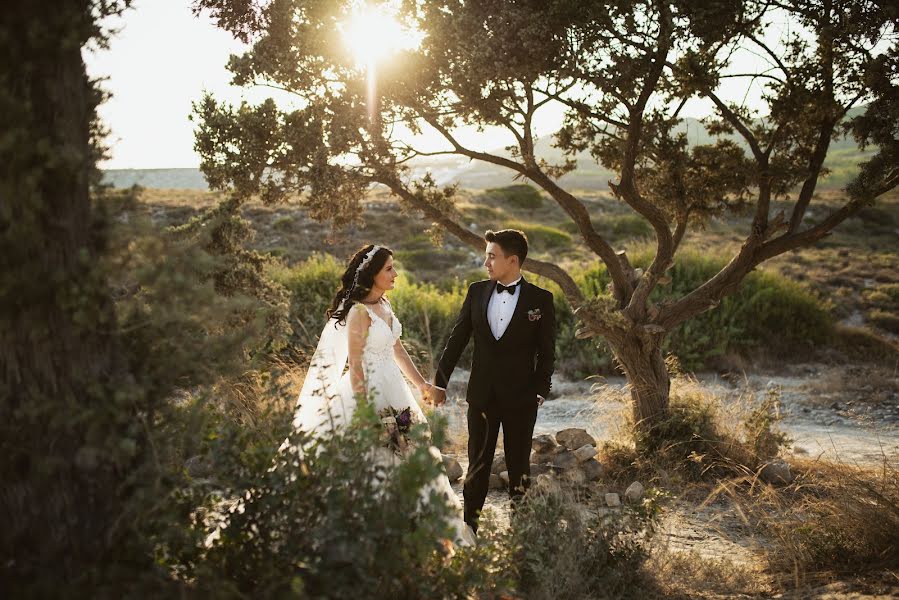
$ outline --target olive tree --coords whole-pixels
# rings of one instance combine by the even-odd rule
[[[630,382],[635,420],[646,433],[667,413],[670,379],[661,347],[667,334],[684,322],[714,307],[763,261],[817,241],[899,182],[897,166],[897,12],[890,2],[857,0],[722,0],[711,3],[653,0],[590,2],[575,0],[410,0],[400,4],[395,18],[424,34],[420,46],[397,51],[372,69],[355,61],[341,35],[358,2],[197,0],[195,10],[210,10],[220,25],[251,45],[228,63],[236,85],[269,86],[293,101],[230,106],[206,95],[195,107],[202,167],[212,187],[233,190],[238,197],[277,202],[289,196],[300,196],[313,217],[343,224],[361,217],[360,201],[372,185],[385,186],[403,203],[473,248],[482,249],[483,240],[460,223],[454,208],[455,187],[439,187],[429,175],[416,176],[410,166],[418,156],[451,155],[496,165],[537,186],[556,202],[576,225],[586,247],[606,268],[613,284],[601,295],[588,298],[565,269],[549,261],[528,258],[523,268],[557,282],[582,322],[578,337],[603,336]],[[581,198],[560,183],[560,177],[575,168],[574,154],[585,151],[618,175],[609,185],[614,194],[653,227],[656,253],[645,272],[636,268],[597,231]],[[740,248],[718,273],[684,296],[650,300],[651,292],[666,283],[685,233],[705,220],[748,205],[754,216]],[[832,139],[848,130],[878,149],[847,188],[846,201],[817,224],[805,220]],[[535,114],[552,104],[564,106],[565,119],[553,140],[566,159],[552,163],[535,153]],[[712,103],[715,114],[706,121],[713,143],[690,146],[678,126],[683,105],[695,97]],[[464,126],[503,128],[515,142],[501,154],[466,145],[457,133]],[[722,83],[734,77],[763,83],[762,105],[751,109],[722,97]],[[743,48],[764,57],[767,65],[752,72],[734,72],[734,55]],[[443,136],[444,149],[425,152],[410,134],[428,130]],[[790,26],[776,45],[765,32],[783,23]],[[771,200],[790,199],[789,211],[774,211]],[[850,121],[846,112],[862,104],[868,109]]]

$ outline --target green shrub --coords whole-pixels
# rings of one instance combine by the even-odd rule
[[[528,239],[530,248],[529,252],[538,253],[542,253],[547,251],[563,249],[571,246],[572,242],[572,236],[565,232],[552,227],[535,223],[515,222],[511,222],[506,227],[524,231]]]
[[[516,209],[533,210],[543,207],[544,199],[538,190],[532,186],[527,184],[517,184],[498,188],[493,188],[486,190],[481,199],[491,202],[502,202]]]
[[[272,222],[272,227],[279,230],[284,231],[289,231],[294,228],[295,224],[295,218],[289,215],[285,215],[279,217]]]
[[[523,597],[535,600],[598,598],[636,598],[657,597],[653,578],[642,568],[648,556],[655,524],[656,508],[654,501],[648,497],[643,506],[607,514],[585,511],[581,499],[573,493],[560,489],[547,480],[539,482],[529,490],[528,502],[512,517],[508,543],[513,549],[513,557],[518,573],[518,590]]]
[[[284,451],[242,428],[225,424],[216,431],[209,450],[214,466],[214,479],[197,481],[178,497],[187,507],[203,506],[192,526],[194,540],[208,539],[206,544],[168,545],[163,565],[192,587],[199,597],[234,598],[308,597],[323,598],[406,598],[469,597],[476,591],[489,591],[505,583],[505,573],[487,569],[460,549],[455,558],[448,558],[441,540],[453,537],[447,521],[452,509],[434,494],[423,504],[420,490],[443,470],[441,459],[430,452],[423,428],[416,433],[418,445],[405,460],[391,465],[372,462],[370,452],[379,442],[380,423],[371,404],[361,402],[351,427],[307,445],[306,452]],[[288,449],[311,443],[301,432],[291,431],[288,415],[275,415],[271,421],[273,439],[288,439]],[[433,442],[440,442],[442,424],[433,420]]]
[[[324,325],[325,313],[340,285],[340,279],[345,269],[344,265],[331,255],[315,255],[292,267],[280,265],[271,268],[270,273],[272,278],[290,291],[289,320],[292,331],[289,343],[292,348],[311,357],[311,353],[317,345],[318,339]]]
[[[447,270],[456,267],[461,263],[469,262],[469,254],[466,250],[438,249],[432,246],[428,248],[405,250],[395,250],[394,257],[401,267],[414,272]]]
[[[610,215],[601,222],[604,229],[611,231],[613,239],[621,239],[647,237],[654,235],[654,230],[649,222],[643,217],[637,214],[631,213]]]
[[[684,368],[695,369],[709,365],[715,358],[730,352],[746,355],[764,354],[771,357],[783,357],[808,352],[831,339],[833,327],[828,304],[819,300],[804,286],[773,273],[755,271],[744,279],[736,293],[724,298],[718,306],[689,319],[669,334],[664,350],[675,354]],[[667,273],[673,278],[670,284],[656,287],[649,299],[655,302],[667,297],[679,298],[697,288],[719,271],[727,263],[724,257],[683,250],[675,258],[675,264]],[[604,264],[577,275],[579,283],[587,295],[607,294],[610,280]],[[652,255],[650,248],[637,248],[629,258],[634,267],[648,268]]]

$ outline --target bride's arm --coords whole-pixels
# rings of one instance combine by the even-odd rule
[[[416,368],[400,339],[397,339],[394,345],[394,353],[395,359],[400,368],[403,373],[419,390],[423,391],[428,387],[428,383]]]
[[[348,358],[350,381],[354,395],[367,395],[367,389],[362,359],[362,355],[372,320],[364,306],[357,304],[351,308],[347,318],[348,336]]]

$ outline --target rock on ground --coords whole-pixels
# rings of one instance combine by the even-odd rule
[[[507,470],[504,454],[499,454],[494,458],[491,469],[491,473],[499,474],[503,471]]]
[[[643,485],[639,481],[635,481],[625,490],[625,499],[630,503],[637,503],[642,500],[645,490]]]
[[[575,450],[585,445],[597,446],[596,440],[583,429],[579,428],[570,428],[559,431],[556,435],[556,441],[570,450]]]
[[[594,446],[588,444],[581,447],[574,451],[574,453],[580,463],[588,460],[594,457],[597,453],[597,452]]]
[[[459,462],[451,456],[443,455],[442,458],[448,477],[451,482],[455,482],[462,478],[463,474],[463,470]]]
[[[586,476],[588,481],[593,482],[598,480],[604,475],[604,467],[600,462],[592,458],[581,464],[581,468]]]
[[[554,449],[558,445],[555,439],[551,435],[543,434],[544,435],[539,435],[533,438],[532,443],[532,448],[535,452],[542,453],[547,453]]]
[[[782,460],[775,460],[764,465],[759,474],[760,478],[767,483],[778,485],[791,483],[794,478],[788,463]]]

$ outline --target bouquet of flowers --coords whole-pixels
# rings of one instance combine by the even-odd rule
[[[386,407],[377,413],[384,427],[384,446],[392,450],[396,455],[403,455],[410,445],[409,433],[414,422],[414,418],[410,408],[408,407],[399,411],[392,407]]]

